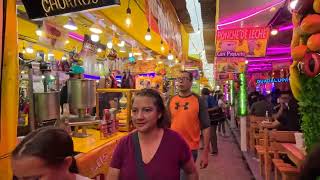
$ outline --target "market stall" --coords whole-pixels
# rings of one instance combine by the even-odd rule
[[[169,11],[174,10],[171,3],[166,3],[155,9],[159,11],[166,7],[165,17],[156,16],[159,12],[150,12],[146,14],[141,8],[146,9],[150,6],[158,6],[159,4],[149,4],[144,1],[114,1],[94,1],[90,4],[67,6],[62,10],[53,8],[51,2],[42,6],[40,2],[19,1],[7,3],[7,14],[10,20],[17,22],[17,27],[10,24],[6,26],[6,32],[5,49],[9,54],[5,53],[6,72],[2,80],[3,93],[1,112],[9,112],[14,115],[9,118],[1,113],[0,160],[0,179],[12,176],[10,168],[3,169],[2,165],[8,166],[9,160],[7,155],[16,146],[17,134],[21,138],[32,130],[50,125],[54,125],[63,128],[73,136],[75,150],[80,154],[76,157],[80,162],[82,158],[97,163],[96,157],[100,157],[102,151],[109,154],[103,154],[102,161],[106,165],[102,174],[106,174],[107,166],[110,161],[110,157],[118,140],[132,130],[130,101],[136,89],[136,83],[142,81],[143,77],[148,77],[151,83],[151,88],[155,88],[164,93],[169,86],[166,75],[176,74],[181,68],[180,64],[186,57],[186,51],[188,35],[182,26]],[[89,167],[78,166],[84,175],[91,177],[98,175],[88,163]],[[18,32],[17,36],[6,37],[9,32]],[[175,39],[169,38],[170,33],[175,33]],[[171,24],[170,28],[163,26],[164,22]],[[137,89],[148,87],[148,83],[144,84]],[[140,22],[133,29],[130,24]],[[154,16],[153,22],[149,22],[149,17]],[[130,7],[133,16],[127,13]],[[19,96],[19,105],[14,103]],[[145,73],[155,74],[152,78]],[[6,121],[13,118],[18,121]],[[145,34],[139,33],[148,29]],[[64,16],[67,12],[71,17]],[[4,106],[4,102],[11,102]],[[109,112],[110,117],[105,116]]]

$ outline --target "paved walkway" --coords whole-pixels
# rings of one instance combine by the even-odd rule
[[[229,137],[223,137],[218,135],[218,144],[219,154],[216,156],[209,156],[209,166],[205,169],[200,169],[200,180],[252,180],[254,179],[251,174],[245,162],[242,157],[242,154],[235,140],[231,134],[229,128],[228,130]]]

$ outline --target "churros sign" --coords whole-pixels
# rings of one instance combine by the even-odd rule
[[[28,15],[30,19],[40,19],[46,17],[60,15],[70,13],[87,10],[92,9],[100,8],[109,6],[120,5],[120,0],[22,0],[23,3],[26,9]]]
[[[217,48],[216,55],[218,57],[262,57],[266,55],[267,42],[269,38],[270,28],[262,28],[258,27],[256,28],[245,28],[233,29],[219,30],[217,31],[216,48]]]

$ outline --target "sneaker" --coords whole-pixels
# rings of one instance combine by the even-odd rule
[[[211,152],[210,155],[213,156],[217,156],[218,154],[218,152]]]

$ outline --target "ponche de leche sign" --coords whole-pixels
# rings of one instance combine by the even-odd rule
[[[262,57],[266,55],[267,42],[269,38],[270,28],[265,28],[257,27],[255,28],[247,28],[231,29],[219,30],[217,31],[216,48],[217,48],[216,55],[218,57]]]
[[[116,5],[120,5],[120,0],[22,0],[28,15],[30,19],[40,19],[46,17],[54,16],[64,14],[93,9],[99,8]]]

